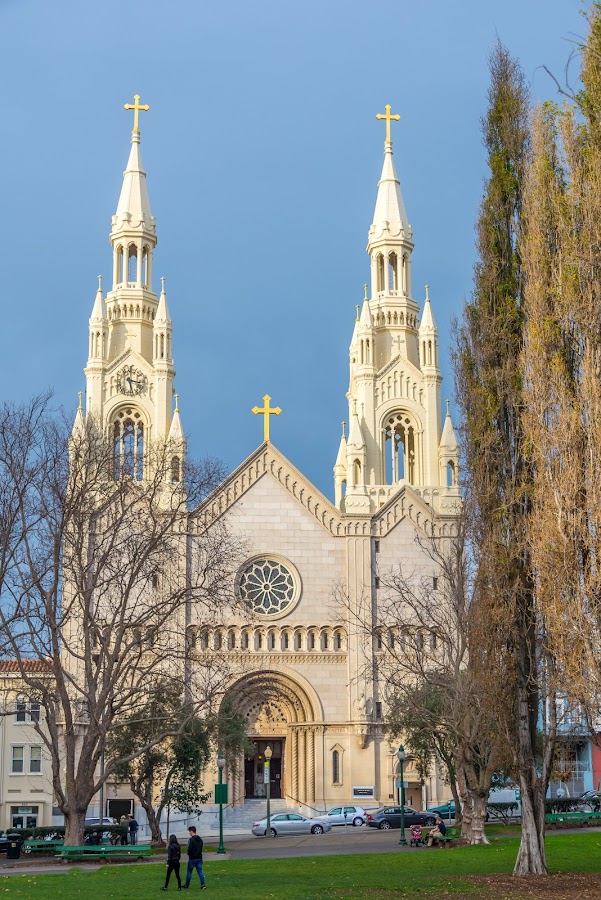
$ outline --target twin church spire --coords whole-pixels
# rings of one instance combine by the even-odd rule
[[[400,119],[387,104],[384,114],[376,115],[387,123],[382,172],[379,182],[373,218],[368,234],[367,251],[370,257],[371,283],[356,319],[350,346],[349,419],[349,436],[342,435],[334,469],[336,504],[348,513],[371,515],[384,505],[404,485],[408,485],[433,506],[439,508],[445,497],[457,497],[458,445],[448,415],[443,435],[441,411],[441,377],[438,354],[438,333],[427,288],[420,322],[420,307],[413,295],[411,275],[413,236],[394,163],[390,123]]]
[[[157,244],[156,222],[152,214],[140,149],[139,112],[148,110],[136,94],[133,104],[126,104],[125,109],[134,111],[134,123],[128,160],[110,234],[113,258],[111,288],[104,296],[101,277],[89,322],[89,354],[86,369],[86,412],[102,423],[115,445],[115,472],[118,476],[124,468],[137,478],[142,478],[149,455],[143,451],[151,442],[175,447],[177,467],[168,466],[167,479],[176,480],[185,446],[179,413],[173,412],[173,383],[175,375],[172,352],[172,324],[168,308],[164,279],[159,297],[153,289],[153,259]]]

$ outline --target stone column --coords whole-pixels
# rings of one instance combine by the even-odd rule
[[[299,788],[300,792],[298,798],[302,803],[306,803],[307,797],[307,775],[306,740],[306,728],[299,729],[298,741],[299,775]]]
[[[291,746],[291,771],[292,775],[291,780],[291,785],[289,793],[295,803],[298,802],[299,796],[298,762],[298,734],[296,728],[290,728]]]
[[[315,728],[309,728],[307,734],[307,802],[311,804],[315,803]]]

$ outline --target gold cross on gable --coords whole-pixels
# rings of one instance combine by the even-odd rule
[[[270,415],[280,415],[282,411],[280,407],[271,408],[270,406],[271,396],[266,394],[263,398],[264,403],[264,407],[260,408],[256,406],[252,408],[252,413],[256,415],[259,414],[264,414],[264,441],[267,442],[270,440]]]
[[[379,120],[386,120],[386,143],[391,143],[391,139],[390,124],[392,120],[400,121],[400,115],[396,114],[397,115],[391,115],[391,105],[387,104],[385,107],[385,114],[376,114],[376,118]]]
[[[136,94],[134,97],[134,104],[125,104],[124,107],[125,110],[134,110],[134,121],[133,132],[139,133],[139,111],[149,111],[150,106],[146,104],[144,105],[139,104],[140,96]]]

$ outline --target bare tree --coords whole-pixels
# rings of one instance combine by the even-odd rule
[[[79,415],[71,434],[50,414],[43,398],[22,409],[5,406],[0,415],[0,653],[17,661],[23,686],[39,699],[45,715],[35,727],[50,756],[55,800],[66,818],[66,844],[81,844],[86,808],[99,789],[124,763],[185,729],[187,718],[208,710],[222,692],[228,665],[218,654],[196,664],[193,674],[187,667],[186,626],[193,614],[195,622],[211,622],[220,606],[232,604],[231,587],[240,547],[229,531],[225,519],[192,527],[188,514],[222,478],[222,468],[211,459],[195,467],[188,463],[174,481],[173,453],[182,459],[181,449],[165,446],[145,447],[144,472],[116,466],[113,447],[96,423]],[[185,695],[187,712],[178,722],[166,713],[164,725],[125,755],[106,745],[110,729],[140,707],[159,678],[168,678]],[[26,662],[34,658],[45,662],[50,678],[37,679]]]

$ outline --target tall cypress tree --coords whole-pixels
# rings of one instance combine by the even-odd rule
[[[483,128],[489,171],[477,226],[478,261],[475,267],[473,291],[456,338],[455,359],[459,402],[463,420],[466,489],[473,512],[473,543],[477,569],[477,600],[482,621],[487,621],[498,636],[498,652],[488,661],[504,684],[509,683],[513,700],[498,726],[506,731],[514,757],[514,769],[519,778],[522,808],[522,839],[515,867],[516,874],[542,874],[547,871],[544,844],[544,801],[548,776],[541,777],[537,764],[537,729],[541,707],[541,660],[540,631],[528,541],[533,471],[524,425],[524,408],[520,365],[524,338],[524,283],[519,238],[524,182],[530,152],[529,99],[522,70],[499,42],[490,57],[489,105]]]

